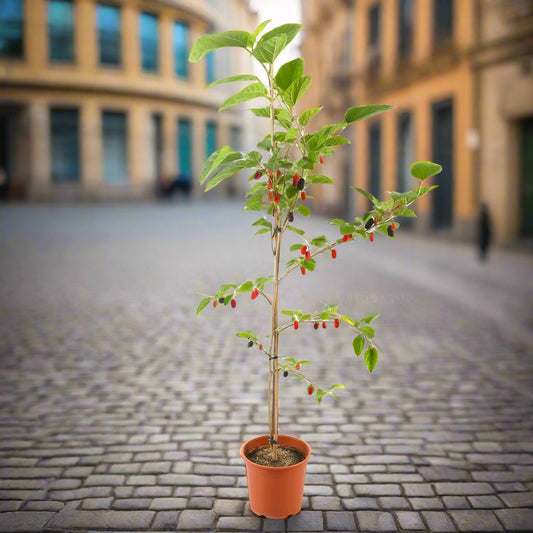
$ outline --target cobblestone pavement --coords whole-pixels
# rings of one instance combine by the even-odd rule
[[[312,446],[302,513],[283,522],[255,517],[248,508],[245,471],[237,452],[242,440],[266,432],[266,366],[264,356],[234,336],[236,331],[251,328],[264,333],[269,320],[266,303],[241,295],[236,309],[207,309],[198,319],[193,315],[198,300],[193,291],[213,292],[219,284],[269,274],[271,263],[265,236],[254,238],[248,223],[253,219],[233,205],[206,203],[194,205],[48,206],[13,206],[0,209],[0,531],[142,530],[217,531],[525,531],[533,529],[533,382],[532,341],[533,257],[522,253],[494,253],[487,264],[480,264],[470,246],[411,237],[400,229],[396,242],[378,236],[374,244],[358,242],[340,246],[337,261],[326,258],[314,272],[285,279],[291,287],[281,306],[313,310],[326,302],[339,302],[344,313],[358,318],[381,309],[376,338],[385,352],[372,376],[353,354],[348,330],[314,330],[306,325],[282,337],[284,352],[313,360],[308,374],[322,384],[346,383],[337,400],[325,399],[321,407],[311,400],[299,380],[282,380],[282,432],[305,438]],[[324,233],[325,221],[316,219],[305,224],[312,236]]]

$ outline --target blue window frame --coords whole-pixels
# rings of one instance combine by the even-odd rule
[[[2,0],[0,3],[0,57],[9,58],[21,58],[23,55],[23,33],[24,29],[23,16],[23,0]]]
[[[190,120],[184,118],[178,120],[178,152],[179,172],[180,176],[191,178],[192,176],[192,124]]]
[[[399,0],[398,9],[398,55],[400,60],[406,59],[410,56],[412,51],[414,18],[414,11],[413,0]]]
[[[102,116],[103,138],[104,179],[106,183],[123,183],[128,181],[127,146],[127,121],[126,114],[121,112],[116,112],[104,111]]]
[[[368,136],[369,164],[368,169],[369,185],[368,189],[371,194],[379,198],[381,191],[381,124],[379,121],[375,121],[368,127]]]
[[[188,62],[189,48],[188,44],[189,36],[189,29],[187,24],[183,22],[175,22],[174,27],[174,54],[175,72],[177,76],[185,78],[188,77]]]
[[[433,0],[433,35],[436,46],[445,45],[451,40],[453,33],[453,28],[454,0]]]
[[[206,157],[209,157],[212,153],[216,151],[217,147],[217,123],[209,120],[206,124]]]
[[[51,165],[52,181],[58,183],[79,182],[79,112],[75,109],[56,109],[52,108],[50,111],[50,133]]]
[[[149,72],[157,72],[159,67],[159,22],[157,16],[149,13],[144,12],[140,14],[140,34],[141,56],[141,62],[142,70]]]
[[[211,52],[206,55],[206,80],[208,84],[214,82],[216,79],[215,53],[216,52]]]
[[[120,66],[121,62],[121,14],[119,6],[108,4],[97,4],[97,16],[96,20],[97,24],[99,51],[99,61],[101,65],[108,66]]]
[[[65,62],[69,63],[74,61],[74,8],[71,0],[48,0],[48,35],[49,57],[50,61],[55,62]]]

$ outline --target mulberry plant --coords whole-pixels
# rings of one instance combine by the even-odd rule
[[[279,66],[275,65],[278,55],[295,37],[301,29],[300,24],[285,24],[263,33],[268,21],[260,24],[254,33],[243,31],[229,31],[201,36],[194,44],[188,60],[194,63],[217,48],[238,47],[255,59],[265,74],[266,83],[254,74],[245,73],[217,80],[209,86],[245,81],[250,83],[222,103],[219,112],[249,100],[261,103],[251,109],[253,115],[269,122],[269,133],[257,143],[257,149],[247,153],[233,150],[230,146],[223,146],[208,158],[199,179],[208,191],[244,169],[251,173],[244,207],[245,211],[257,211],[259,216],[252,225],[257,229],[256,234],[268,236],[268,252],[273,258],[272,274],[239,283],[222,284],[214,294],[204,295],[197,308],[197,315],[209,306],[236,307],[238,298],[246,293],[253,300],[261,296],[270,308],[270,335],[264,338],[249,330],[236,335],[248,341],[248,346],[263,351],[269,366],[268,399],[270,452],[275,462],[278,455],[279,386],[280,376],[292,376],[305,382],[304,391],[320,403],[324,397],[333,396],[342,384],[325,387],[315,383],[304,373],[303,368],[310,361],[284,356],[280,348],[280,335],[308,322],[316,329],[347,327],[353,331],[353,350],[357,356],[363,355],[364,363],[371,373],[382,351],[375,340],[374,322],[379,313],[355,319],[341,312],[335,304],[310,312],[278,308],[278,296],[291,274],[305,275],[315,270],[320,259],[339,260],[341,247],[352,246],[356,240],[373,242],[376,232],[393,240],[399,227],[397,216],[414,217],[411,204],[436,187],[424,185],[424,181],[442,170],[440,165],[426,161],[411,164],[411,175],[419,180],[418,188],[405,192],[388,192],[388,198],[380,200],[365,190],[353,186],[372,206],[364,215],[348,221],[336,218],[330,221],[338,230],[338,237],[331,241],[325,235],[309,236],[299,227],[299,221],[311,214],[307,202],[313,185],[334,183],[330,177],[315,172],[315,165],[333,154],[336,148],[349,142],[341,133],[352,123],[372,117],[390,109],[389,105],[365,105],[349,108],[340,122],[326,125],[317,129],[312,127],[312,119],[321,111],[322,106],[299,111],[297,104],[311,84],[311,76],[304,74],[304,59],[296,58]],[[281,264],[281,244],[290,234],[297,241],[290,246],[291,255],[285,263]],[[280,314],[287,318],[280,323]]]

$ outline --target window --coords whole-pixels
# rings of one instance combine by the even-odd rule
[[[412,114],[406,111],[398,115],[397,133],[398,137],[397,148],[397,187],[399,192],[405,192],[411,189],[413,184],[413,179],[410,172],[410,165],[414,158],[414,142],[412,118]]]
[[[409,57],[412,51],[413,27],[413,0],[399,0],[398,7],[398,43],[399,59],[403,60]]]
[[[75,182],[79,181],[79,114],[78,110],[57,109],[51,109],[50,116],[50,121],[51,163],[52,181],[58,183],[71,182]]]
[[[215,54],[214,52],[210,52],[210,53],[206,55],[206,80],[208,84],[213,82],[216,80],[215,65]]]
[[[188,46],[188,42],[189,30],[187,24],[180,22],[176,22],[174,25],[174,55],[175,71],[176,75],[186,78],[188,75],[188,57],[189,53]]]
[[[192,176],[192,125],[190,119],[179,119],[178,124],[178,157],[179,175],[190,177]]]
[[[121,62],[121,18],[120,9],[117,5],[97,4],[97,26],[99,46],[99,61],[101,65],[108,66],[120,66]]]
[[[380,4],[378,3],[372,6],[369,11],[368,58],[369,72],[370,76],[374,77],[378,75],[381,67],[381,41],[380,30],[381,8]]]
[[[454,4],[453,0],[433,0],[433,25],[434,39],[437,46],[447,44],[451,39],[453,31],[453,16]]]
[[[376,197],[380,197],[381,179],[381,126],[380,122],[374,122],[369,127],[369,165],[368,169],[369,177],[369,192]]]
[[[23,55],[23,0],[3,0],[0,4],[0,57],[7,58],[21,58]]]
[[[48,34],[49,56],[50,61],[55,62],[74,62],[74,23],[73,4],[71,0],[48,0]]]
[[[209,157],[212,153],[216,151],[217,147],[217,123],[210,121],[206,125],[206,157]]]
[[[127,148],[127,123],[125,113],[117,112],[103,112],[103,142],[104,178],[107,183],[122,183],[128,181]]]
[[[158,19],[155,15],[147,13],[140,13],[140,30],[141,52],[141,65],[143,70],[149,72],[158,72],[159,39],[158,30]]]
[[[235,125],[230,127],[230,146],[234,149],[232,150],[238,151],[242,150],[242,127]]]

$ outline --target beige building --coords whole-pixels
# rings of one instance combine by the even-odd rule
[[[365,199],[353,195],[349,187],[355,184],[383,197],[386,190],[405,190],[413,186],[408,164],[415,160],[432,160],[441,163],[445,171],[432,180],[441,187],[430,196],[421,200],[415,225],[417,229],[470,239],[475,236],[481,203],[488,204],[496,242],[505,243],[533,233],[533,164],[531,160],[533,103],[533,1],[524,0],[310,0],[303,2],[304,22],[303,55],[314,82],[303,103],[306,108],[325,103],[330,112],[318,114],[317,125],[342,119],[343,110],[352,105],[387,103],[395,106],[393,110],[356,125],[351,134],[354,143],[327,162],[326,172],[336,178],[336,188],[317,191],[318,200],[326,210],[356,214],[368,209]]]
[[[0,166],[3,177],[2,192],[4,196],[38,199],[102,199],[143,197],[154,192],[157,180],[162,177],[172,179],[180,175],[181,184],[194,183],[208,154],[220,145],[230,144],[237,149],[249,149],[244,140],[250,137],[251,124],[239,110],[217,114],[218,105],[227,97],[227,87],[205,91],[206,83],[214,79],[250,70],[250,59],[237,48],[217,51],[196,65],[186,62],[190,47],[199,34],[237,27],[250,30],[256,27],[256,17],[245,0],[1,0],[0,5]]]

